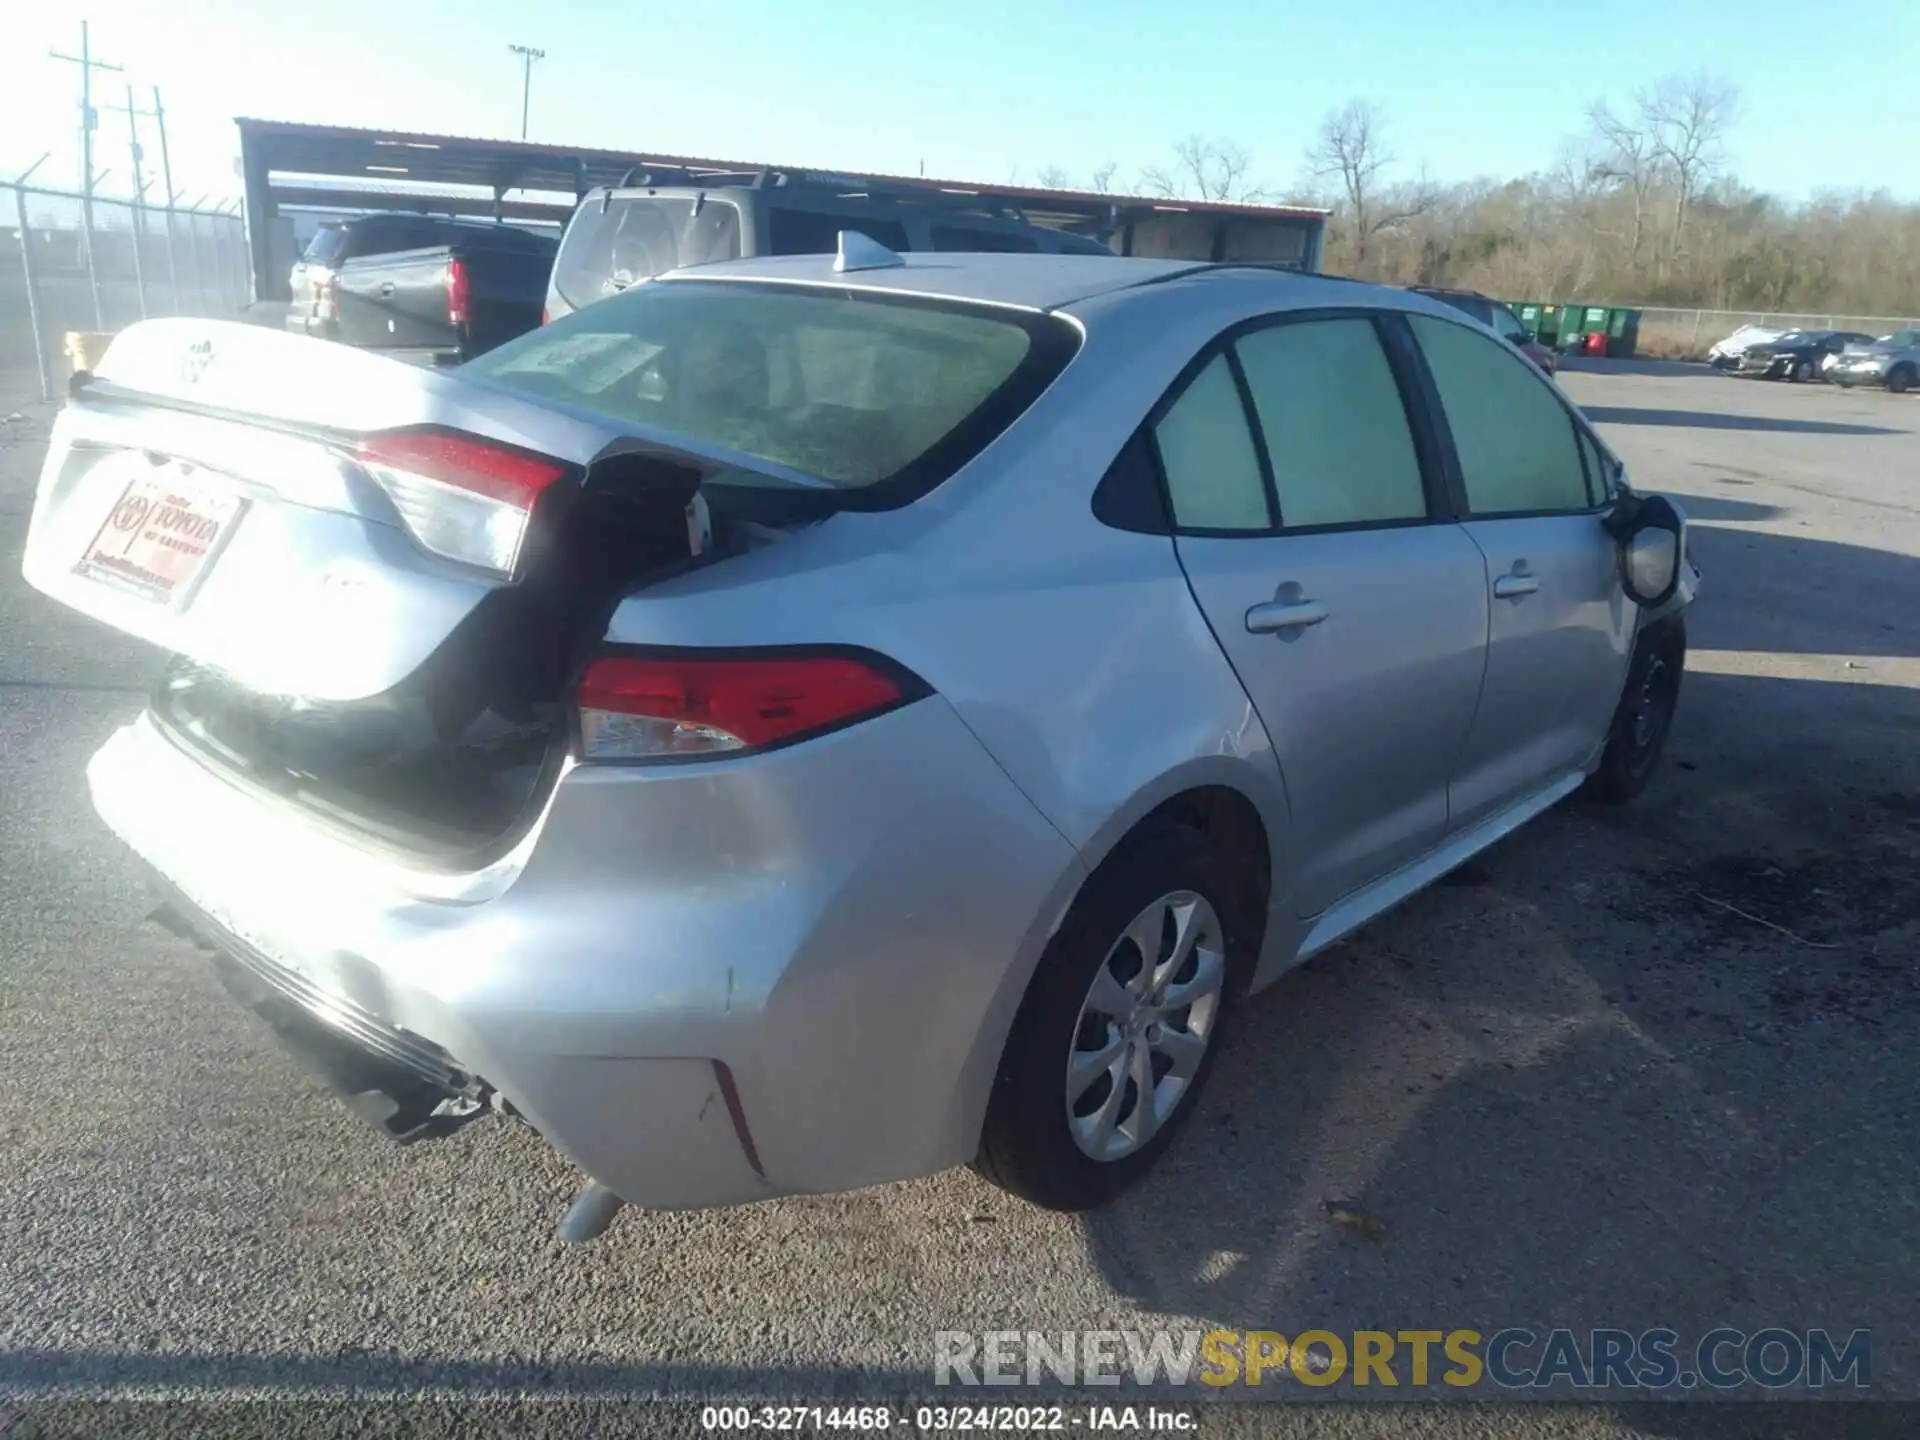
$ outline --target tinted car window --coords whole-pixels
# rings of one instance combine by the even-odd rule
[[[901,475],[941,447],[944,455],[963,440],[976,451],[1015,418],[1075,350],[1074,331],[1059,319],[987,308],[755,285],[672,281],[643,285],[509,342],[468,364],[463,373],[783,465],[847,490],[873,486]],[[729,472],[732,483],[779,483],[743,472]]]
[[[1267,532],[1274,524],[1256,450],[1229,362],[1220,354],[1197,375],[1154,428],[1154,438],[1165,477],[1175,525],[1185,529]]]
[[[328,268],[337,262],[344,248],[345,240],[343,229],[335,224],[321,227],[309,241],[301,256],[301,262]]]
[[[1270,461],[1282,525],[1287,528],[1372,523],[1425,518],[1427,507],[1419,464],[1399,389],[1372,322],[1358,318],[1283,324],[1244,335],[1236,345]]]
[[[776,207],[768,211],[769,243],[773,255],[837,253],[839,233],[844,230],[858,232],[897,252],[904,253],[911,249],[905,230],[899,222],[855,215]]]
[[[936,225],[931,228],[931,247],[937,251],[983,252],[994,253],[1034,253],[1040,249],[1037,237],[1027,234],[982,228],[968,228]]]
[[[1528,338],[1525,328],[1514,314],[1505,306],[1493,303],[1490,307],[1493,326],[1502,337],[1511,341],[1523,341]]]
[[[738,258],[740,254],[740,214],[732,203],[707,197],[696,215],[694,198],[669,196],[587,201],[576,213],[562,238],[553,273],[554,286],[568,303],[580,308],[643,280],[672,269]]]
[[[1457,452],[1470,508],[1479,515],[1585,510],[1591,505],[1574,420],[1539,374],[1510,347],[1470,328],[1424,316],[1409,317],[1438,389]]]

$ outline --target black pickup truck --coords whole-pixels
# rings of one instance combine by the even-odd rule
[[[539,325],[558,239],[510,226],[420,216],[389,214],[359,218],[316,236],[294,270],[287,328],[424,363],[453,364],[467,360]]]

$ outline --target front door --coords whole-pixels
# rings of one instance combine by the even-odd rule
[[[1413,383],[1410,352],[1396,322],[1346,312],[1278,317],[1221,345],[1152,427],[1177,530],[1176,546],[1193,592],[1265,724],[1283,771],[1294,825],[1294,908],[1308,917],[1432,847],[1446,831],[1448,779],[1472,722],[1484,664],[1488,607],[1481,554],[1461,527],[1443,518],[1438,452],[1409,420],[1402,387]]]
[[[1466,532],[1484,555],[1486,596],[1491,609],[1486,675],[1479,709],[1450,787],[1452,826],[1472,823],[1579,770],[1602,743],[1619,697],[1637,616],[1619,581],[1615,546],[1601,519],[1610,497],[1598,447],[1555,386],[1509,348],[1447,318],[1415,316],[1410,321],[1440,400]]]

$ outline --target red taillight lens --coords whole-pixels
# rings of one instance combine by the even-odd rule
[[[607,656],[590,663],[576,695],[580,716],[584,760],[640,760],[736,753],[767,747],[839,727],[892,708],[925,692],[918,682],[878,660],[846,654],[801,653],[744,658],[715,658],[684,656]]]
[[[504,574],[513,573],[532,508],[540,495],[568,472],[566,465],[552,459],[455,433],[425,430],[392,432],[366,437],[355,454],[362,467],[391,497],[409,531],[423,547],[443,556]]]
[[[551,323],[552,318],[550,306],[543,306],[541,321],[543,326]]]
[[[461,326],[467,323],[470,307],[470,279],[466,263],[456,256],[448,261],[447,286],[448,320],[450,325]]]

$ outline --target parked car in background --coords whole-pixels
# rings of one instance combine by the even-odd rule
[[[890,194],[871,182],[798,173],[686,176],[684,172],[666,171],[632,178],[636,183],[590,191],[565,229],[547,297],[547,315],[555,319],[667,270],[750,257],[834,253],[842,230],[860,233],[897,253],[936,251],[1113,255],[1099,240],[970,207],[961,196],[940,204],[918,190]]]
[[[1709,364],[1718,369],[1732,369],[1742,352],[1751,346],[1769,343],[1786,333],[1785,328],[1745,325],[1709,348],[1707,359]]]
[[[292,299],[285,321],[287,329],[360,347],[402,352],[410,359],[457,363],[538,325],[558,236],[504,224],[401,213],[362,216],[317,232],[291,273]]]
[[[1477,292],[1429,287],[1412,287],[1415,292],[1438,300],[1472,317],[1492,329],[1550,376],[1557,373],[1557,358],[1551,348],[1540,344],[1529,334],[1515,312],[1505,304]]]
[[[457,370],[430,371],[230,322],[154,319],[123,330],[55,422],[25,548],[25,578],[55,600],[178,654],[149,704],[90,760],[87,781],[104,820],[151,867],[183,930],[202,936],[390,1135],[420,1139],[489,1113],[523,1117],[592,1177],[563,1234],[596,1234],[618,1200],[678,1209],[867,1186],[970,1162],[1012,1193],[1060,1210],[1099,1205],[1143,1177],[1189,1117],[1242,999],[1581,789],[1620,802],[1649,783],[1677,707],[1696,574],[1679,508],[1628,486],[1623,464],[1552,383],[1481,324],[1406,290],[1251,267],[1075,255],[898,255],[850,235],[834,257],[771,257],[670,273],[522,336]]]
[[[1896,394],[1920,387],[1920,329],[1909,329],[1892,333],[1869,342],[1849,344],[1839,355],[1828,377],[1836,384],[1849,388],[1859,384],[1881,386]]]
[[[1872,337],[1852,332],[1802,330],[1786,332],[1772,341],[1751,345],[1742,351],[1729,372],[1744,377],[1804,382],[1821,377],[1821,363],[1828,357],[1840,354],[1849,344],[1871,343]]]

